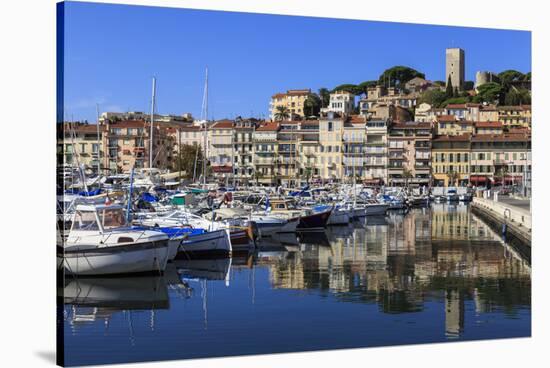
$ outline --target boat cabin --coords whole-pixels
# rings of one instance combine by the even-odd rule
[[[105,205],[107,204],[95,205],[82,205],[77,205],[73,217],[71,231],[95,231],[101,233],[118,228],[124,227],[127,225],[123,206],[117,204]]]
[[[270,198],[269,200],[269,204],[273,212],[274,211],[294,211],[299,210],[296,205],[294,200],[289,199],[277,198]]]

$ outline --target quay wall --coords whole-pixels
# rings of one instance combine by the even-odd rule
[[[492,225],[495,229],[500,230],[500,233],[506,237],[512,236],[518,240],[524,245],[531,247],[531,235],[532,223],[531,214],[526,210],[488,199],[475,197],[471,204],[474,212]]]

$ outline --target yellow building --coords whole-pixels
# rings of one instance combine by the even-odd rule
[[[474,134],[474,125],[472,121],[470,121],[458,118],[454,115],[442,115],[437,117],[436,124],[436,135],[444,135],[453,136],[465,134]]]
[[[269,108],[271,120],[276,120],[275,118],[278,106],[282,106],[288,109],[289,117],[292,121],[292,118],[297,116],[303,118],[304,116],[304,103],[311,91],[310,89],[299,89],[297,90],[289,90],[285,93],[277,93],[272,96]]]
[[[505,127],[510,128],[531,128],[531,105],[522,105],[520,106],[500,106],[497,108],[498,114],[498,119]]]
[[[434,186],[442,186],[467,185],[469,180],[470,168],[470,146],[471,134],[462,134],[464,135],[447,136],[438,136],[432,140],[432,153],[431,157],[432,171]]]
[[[345,118],[334,112],[329,112],[319,118],[319,138],[320,150],[319,157],[321,170],[320,174],[323,179],[331,181],[341,181],[344,176],[342,157],[344,128]]]
[[[75,123],[76,124],[65,124],[63,128],[59,130],[58,142],[58,146],[57,150],[58,154],[58,163],[66,165],[75,165],[79,164],[85,167],[93,170],[97,170],[97,166],[99,162],[99,157],[104,155],[102,141],[105,126],[101,126]],[[98,139],[99,132],[99,141]]]

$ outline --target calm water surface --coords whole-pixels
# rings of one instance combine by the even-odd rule
[[[63,322],[66,365],[80,365],[344,348],[518,337],[526,337],[531,335],[531,266],[517,249],[507,244],[464,205],[452,206],[439,204],[425,209],[416,209],[406,214],[394,214],[384,217],[373,217],[346,227],[333,227],[322,233],[283,237],[262,243],[261,250],[248,257],[219,260],[179,261],[169,267],[163,277],[67,279],[63,290],[65,299]]]

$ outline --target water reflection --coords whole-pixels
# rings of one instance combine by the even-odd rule
[[[455,338],[461,336],[464,326],[464,311],[465,299],[474,301],[476,313],[482,313],[499,307],[512,314],[519,307],[530,306],[530,265],[517,251],[502,241],[500,237],[463,205],[436,204],[430,208],[416,209],[406,214],[398,213],[383,217],[370,217],[358,226],[333,227],[326,231],[326,240],[313,245],[311,241],[300,239],[299,251],[291,253],[282,251],[278,254],[273,252],[259,254],[257,263],[269,266],[271,286],[276,289],[308,289],[331,294],[340,301],[347,302],[376,303],[382,313],[407,313],[424,311],[425,303],[441,295],[444,299],[446,337]]]
[[[419,208],[406,213],[393,213],[384,217],[370,217],[346,226],[331,227],[323,233],[287,234],[261,242],[259,251],[245,258],[205,260],[183,260],[170,264],[163,277],[67,279],[61,291],[65,302],[65,328],[75,364],[119,362],[130,360],[141,360],[229,355],[249,353],[294,351],[327,348],[370,346],[466,339],[530,336],[530,264],[517,250],[506,243],[495,232],[472,213],[467,206],[436,204],[429,208]],[[90,351],[89,341],[99,334],[118,347],[93,356]],[[309,322],[316,317],[323,320],[322,329],[316,328]],[[125,349],[122,337],[131,341],[130,347],[140,347],[135,350]],[[135,339],[135,330],[140,330],[142,341]]]

